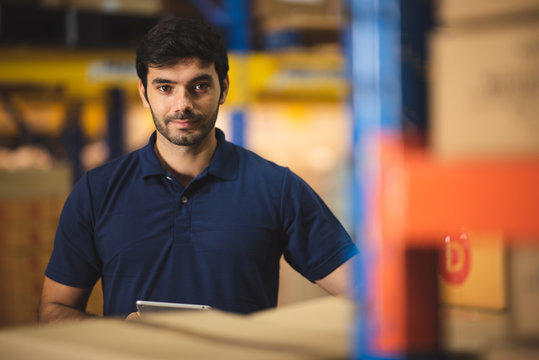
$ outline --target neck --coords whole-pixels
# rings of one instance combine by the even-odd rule
[[[181,182],[185,187],[208,166],[215,151],[217,145],[217,141],[215,135],[215,130],[212,130],[202,142],[196,145],[188,146],[181,146],[171,143],[158,132],[157,133],[154,149],[162,167]]]

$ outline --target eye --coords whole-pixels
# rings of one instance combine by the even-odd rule
[[[198,83],[194,85],[194,90],[198,92],[202,92],[208,89],[209,85],[210,84],[204,83]]]
[[[170,90],[170,86],[168,85],[161,85],[157,87],[158,91],[165,93],[165,92],[169,92]]]

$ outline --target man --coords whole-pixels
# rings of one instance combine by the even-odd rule
[[[136,63],[141,101],[151,112],[156,129],[147,146],[86,173],[77,183],[65,204],[57,231],[54,250],[46,271],[39,316],[42,322],[88,318],[85,308],[93,285],[101,277],[104,296],[104,315],[125,316],[136,311],[135,300],[145,300],[205,304],[221,310],[246,313],[276,306],[279,274],[279,260],[282,254],[297,271],[334,295],[346,292],[351,259],[358,251],[338,221],[312,189],[291,171],[261,158],[253,153],[226,141],[223,133],[215,127],[219,106],[225,102],[229,87],[227,53],[220,35],[200,20],[172,19],[155,26],[142,40],[137,49]]]

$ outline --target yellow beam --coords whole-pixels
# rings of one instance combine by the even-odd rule
[[[79,96],[99,96],[105,88],[112,86],[134,88],[137,80],[134,65],[134,52],[106,51],[54,50],[21,48],[0,48],[0,82],[4,85],[31,85],[62,86],[68,95]]]
[[[53,50],[19,47],[17,48],[0,48],[0,84],[37,84],[64,87],[68,96],[101,96],[104,90],[113,86],[123,88],[135,94],[137,81],[134,50],[114,51]],[[344,61],[338,53],[319,54],[294,52],[296,53],[269,54],[253,53],[246,55],[230,54],[230,72],[231,88],[227,102],[233,105],[243,105],[252,101],[268,98],[291,99],[297,98],[318,100],[322,99],[333,100],[341,100],[347,96],[347,84],[344,78],[338,75],[342,72]]]

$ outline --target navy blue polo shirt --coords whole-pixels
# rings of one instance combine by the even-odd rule
[[[86,173],[75,185],[64,206],[55,238],[54,250],[46,271],[47,277],[66,285],[84,288],[92,287],[101,276],[104,296],[104,314],[123,316],[136,310],[135,303],[138,299],[160,301],[206,304],[225,311],[247,313],[276,306],[279,280],[279,260],[282,253],[293,268],[312,281],[323,278],[356,253],[357,249],[342,226],[324,203],[308,185],[287,168],[276,165],[245,149],[226,141],[223,133],[216,128],[217,148],[209,166],[186,187],[162,169],[154,151],[155,133],[151,137],[148,145]]]

